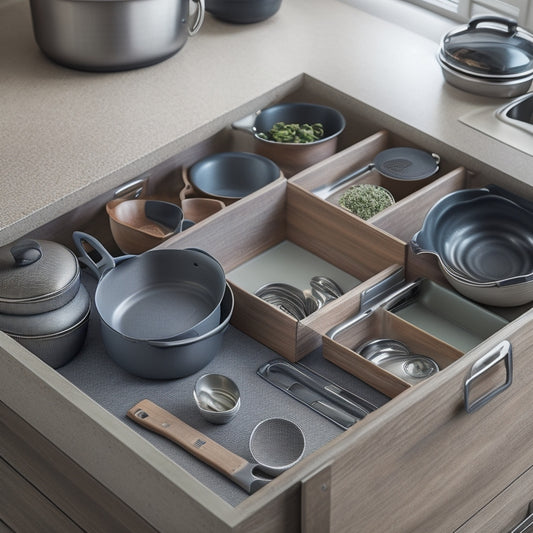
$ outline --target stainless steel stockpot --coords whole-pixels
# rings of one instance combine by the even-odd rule
[[[452,29],[442,38],[437,59],[446,81],[458,88],[472,93],[494,97],[512,97],[527,93],[533,79],[533,35],[517,25],[515,20],[495,15],[480,15],[470,19],[469,24]]]
[[[117,71],[143,67],[168,59],[183,47],[189,35],[197,33],[202,24],[205,11],[205,0],[194,0],[198,5],[194,22],[190,26],[189,17],[189,0],[30,0],[35,40],[45,55],[54,61],[68,67],[92,71]]]

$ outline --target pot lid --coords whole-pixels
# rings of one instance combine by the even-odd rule
[[[13,245],[7,245],[0,248],[0,303],[25,303],[51,299],[62,294],[79,279],[79,264],[76,255],[63,245],[51,241],[41,240],[22,239]]]
[[[440,56],[443,62],[455,70],[478,77],[497,79],[511,79],[525,76],[533,72],[533,35],[518,27],[517,21],[500,16],[483,15],[472,18],[468,24],[454,29],[447,33],[441,41]]]

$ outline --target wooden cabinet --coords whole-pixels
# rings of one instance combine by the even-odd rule
[[[25,530],[25,519],[33,514],[51,529],[97,531],[162,531],[235,533],[392,531],[403,532],[495,531],[519,520],[531,498],[532,430],[528,408],[533,391],[530,351],[533,343],[533,310],[512,310],[509,323],[469,350],[459,350],[411,326],[399,325],[400,319],[386,316],[381,327],[411,335],[418,346],[437,347],[443,370],[414,387],[357,363],[357,356],[350,347],[332,347],[325,333],[333,326],[357,312],[363,291],[401,266],[409,279],[423,275],[446,287],[434,263],[409,257],[406,240],[420,226],[424,210],[447,192],[484,182],[454,162],[445,162],[441,174],[414,190],[397,191],[398,205],[367,223],[309,194],[325,171],[341,174],[399,139],[383,130],[369,136],[370,126],[365,122],[362,142],[355,134],[343,151],[286,182],[282,180],[227,208],[183,234],[174,237],[162,247],[201,246],[218,258],[228,272],[285,239],[337,264],[362,283],[314,316],[299,322],[284,315],[235,283],[236,307],[233,326],[294,362],[311,350],[329,347],[328,359],[392,398],[345,432],[339,433],[262,489],[232,505],[180,465],[179,461],[143,436],[74,383],[46,365],[6,335],[0,333],[1,399],[0,463],[4,506],[28,511],[14,514],[0,509],[0,520],[13,529]],[[68,241],[73,228],[96,233],[107,244],[111,242],[103,207],[113,191],[36,232],[36,236]],[[177,194],[176,183],[157,176],[159,171],[177,177],[179,168],[211,151],[224,149],[229,135],[227,131],[175,158],[153,174],[156,195]],[[473,401],[502,388],[490,401],[469,413],[465,408],[465,383],[491,353],[505,351],[499,363],[487,366],[469,390]]]

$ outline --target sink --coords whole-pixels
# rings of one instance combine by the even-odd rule
[[[496,111],[496,117],[504,122],[533,133],[533,93],[529,93],[512,101],[511,103],[507,104]]]

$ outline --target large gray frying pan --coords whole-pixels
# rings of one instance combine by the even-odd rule
[[[374,169],[384,176],[391,179],[407,181],[414,181],[428,178],[437,172],[439,168],[440,158],[437,154],[427,152],[415,148],[407,147],[395,147],[380,152],[370,164],[336,180],[332,183],[316,188],[311,192],[322,199],[326,199],[355,179]]]

